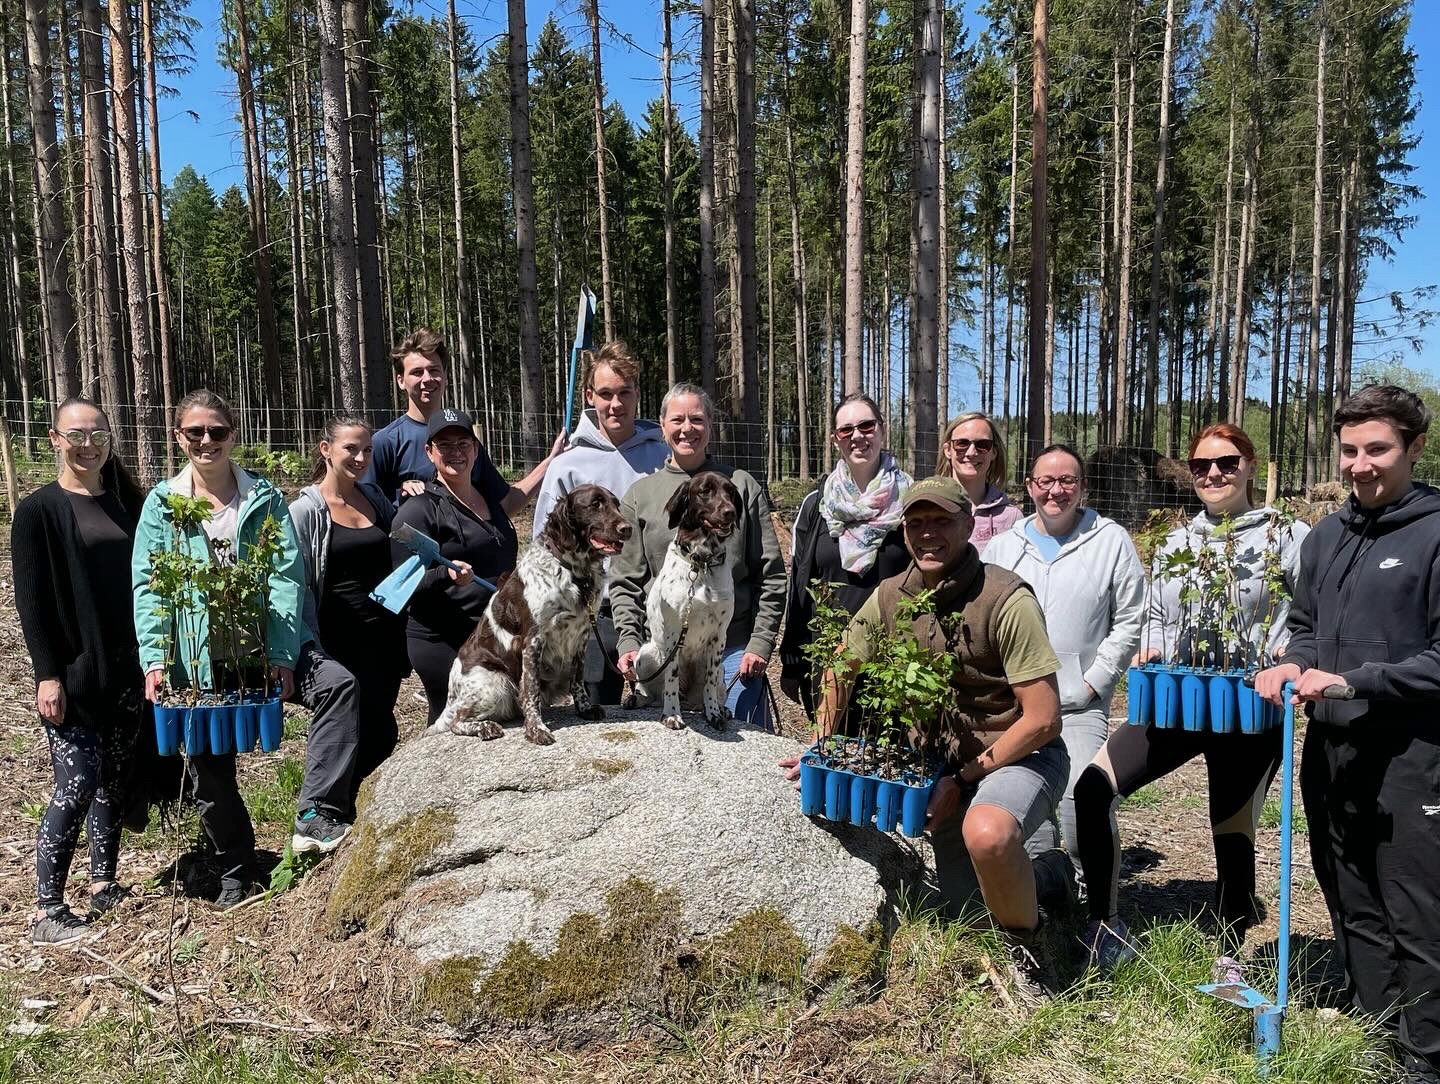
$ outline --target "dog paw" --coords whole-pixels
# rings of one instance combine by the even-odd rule
[[[576,713],[579,718],[592,721],[603,720],[606,716],[604,709],[599,705],[591,705],[591,706]]]
[[[638,705],[638,698],[633,686],[627,683],[621,697],[620,707],[625,710],[634,710]]]
[[[668,728],[676,731],[685,729],[686,725],[683,719],[678,713],[674,715],[667,715],[662,718],[662,723]]]
[[[548,746],[554,744],[555,740],[553,733],[546,727],[542,725],[537,727],[525,727],[525,736],[528,741],[539,746]]]
[[[727,721],[731,717],[727,711],[723,710],[715,715],[706,715],[705,721],[709,727],[717,731],[724,731]]]
[[[496,721],[484,721],[475,725],[473,733],[483,740],[494,740],[502,737],[504,733],[503,727]]]

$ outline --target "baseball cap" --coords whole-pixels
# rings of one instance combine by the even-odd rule
[[[441,431],[452,428],[462,429],[470,436],[474,437],[474,423],[470,415],[466,412],[451,408],[442,408],[431,415],[427,425],[426,436],[427,443],[433,440]]]
[[[949,512],[971,514],[971,504],[959,482],[952,478],[932,477],[915,482],[908,488],[902,501],[902,511],[908,511],[912,506],[922,503],[931,503]]]

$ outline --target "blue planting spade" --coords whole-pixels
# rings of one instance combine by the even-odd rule
[[[370,597],[391,612],[397,614],[402,611],[419,585],[427,569],[434,565],[442,565],[459,572],[462,567],[441,554],[438,543],[408,524],[402,524],[395,527],[390,536],[391,540],[399,543],[414,552],[371,591]],[[489,581],[476,577],[476,581],[493,592],[497,589]]]
[[[590,348],[593,344],[593,330],[595,303],[595,296],[587,285],[581,285],[577,311],[576,331],[572,346],[569,375],[569,381],[562,427],[569,433],[573,414],[574,399],[579,357],[581,350]]]
[[[1273,1001],[1246,983],[1199,984],[1197,989],[1254,1013],[1253,1039],[1258,1067],[1262,1075],[1267,1075],[1270,1060],[1280,1049],[1284,1015],[1288,1006],[1290,949],[1291,867],[1293,800],[1295,709],[1290,702],[1294,687],[1287,682],[1282,695],[1285,706],[1282,754],[1281,813],[1277,980],[1276,996]],[[1336,684],[1325,689],[1323,695],[1326,699],[1349,700],[1355,697],[1354,687]],[[1253,685],[1253,674],[1245,677],[1246,685]]]

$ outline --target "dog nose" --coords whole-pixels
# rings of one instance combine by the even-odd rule
[[[620,524],[617,533],[622,540],[628,540],[632,534],[632,526],[626,521]]]

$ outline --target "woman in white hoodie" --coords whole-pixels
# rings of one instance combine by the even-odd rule
[[[1078,865],[1073,794],[1077,779],[1108,739],[1110,696],[1138,646],[1145,602],[1145,576],[1136,550],[1125,528],[1085,507],[1086,479],[1081,457],[1067,445],[1055,444],[1043,450],[1033,464],[1025,485],[1037,511],[991,541],[981,556],[984,561],[1016,572],[1031,585],[1042,606],[1051,643],[1062,665],[1058,677],[1063,723],[1062,737],[1071,761],[1070,777],[1059,806],[1059,841],[1054,822],[1044,824],[1026,844],[1036,861],[1037,888],[1043,896],[1071,895]]]

